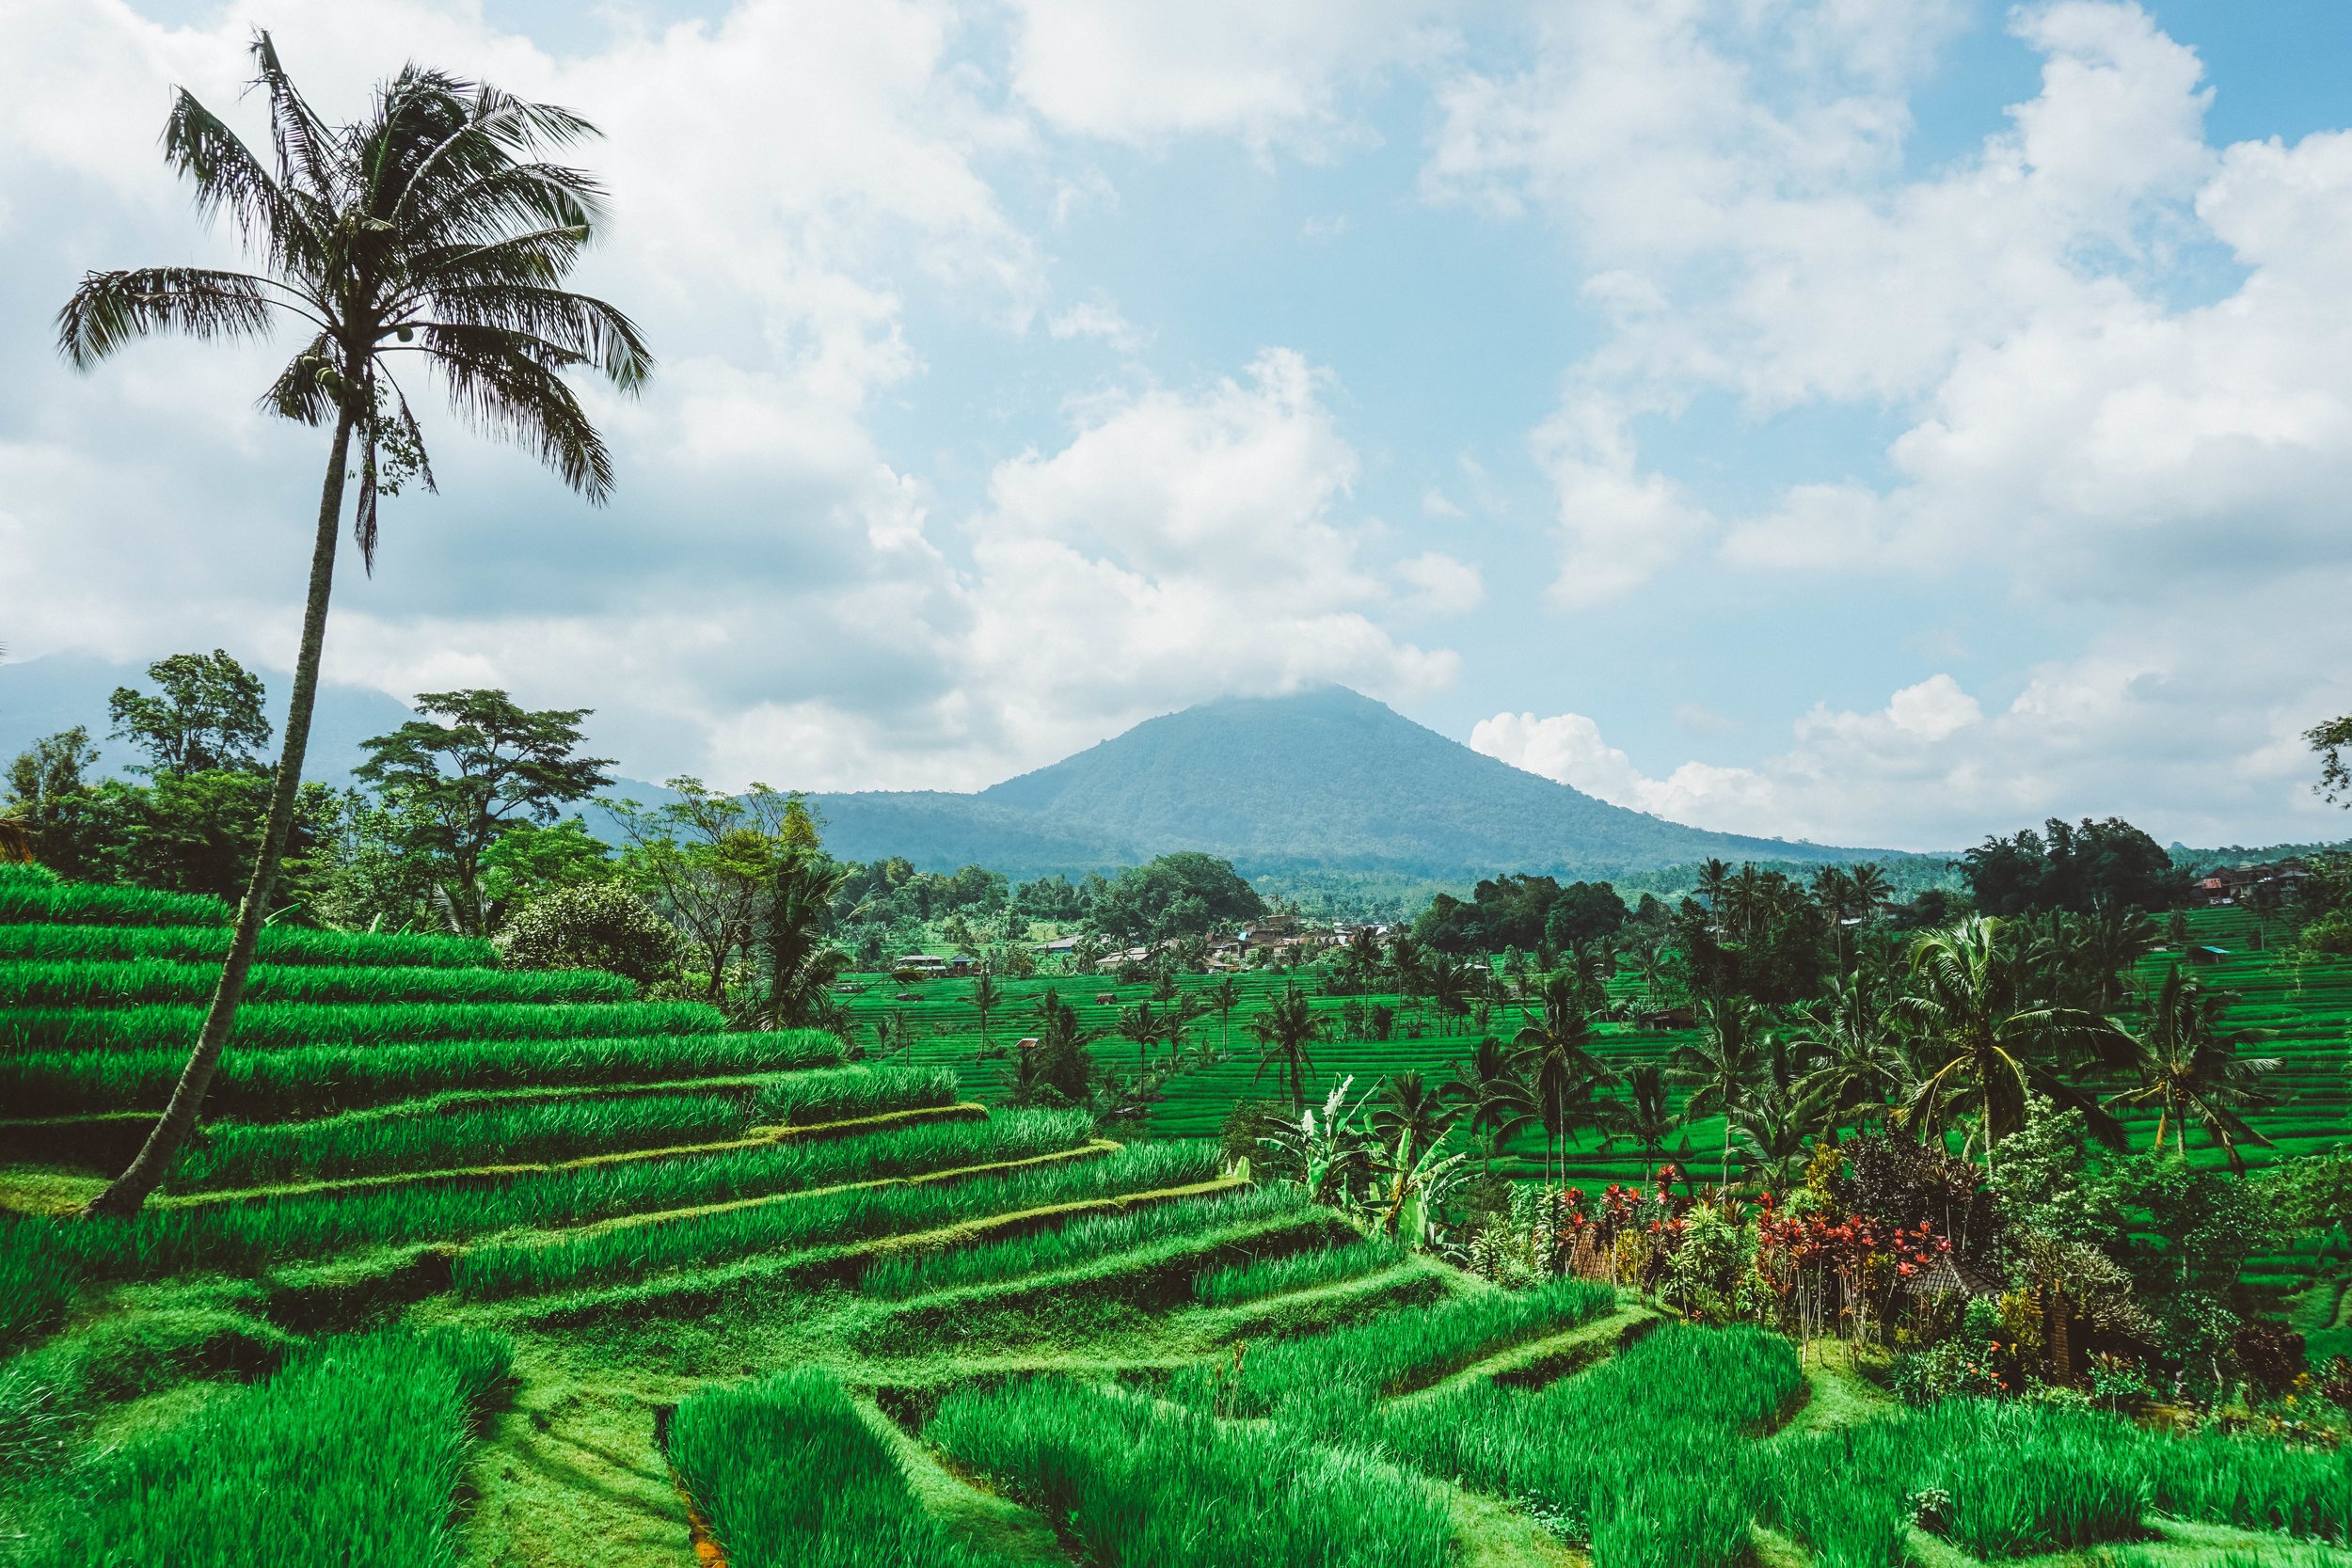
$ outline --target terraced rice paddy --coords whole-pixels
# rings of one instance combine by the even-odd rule
[[[1003,1108],[1001,1062],[966,1037],[919,1030],[912,1060],[851,1063],[827,1036],[724,1032],[707,1008],[638,1003],[610,977],[512,974],[441,939],[273,936],[263,971],[280,985],[226,1053],[204,1132],[150,1211],[131,1222],[74,1223],[53,1213],[95,1191],[170,1086],[226,911],[209,901],[60,887],[0,871],[0,1561],[594,1568],[700,1563],[1002,1568],[1009,1564],[1509,1568],[2004,1562],[2069,1548],[2069,1565],[2344,1568],[2352,1489],[2342,1460],[2251,1440],[2163,1438],[2086,1412],[1898,1411],[1865,1382],[1836,1384],[1846,1425],[1808,1425],[1807,1402],[1830,1378],[1769,1334],[1663,1326],[1639,1298],[1575,1280],[1514,1294],[1372,1238],[1299,1194],[1224,1177],[1205,1138],[1101,1141],[1079,1117]],[[1211,1132],[1250,1069],[1235,1060],[1178,1080],[1154,1129]],[[1324,1071],[1441,1065],[1463,1040],[1326,1048]],[[2339,1040],[2310,1037],[2313,1092]],[[944,1022],[961,986],[931,982]]]

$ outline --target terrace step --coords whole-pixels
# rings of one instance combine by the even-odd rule
[[[1626,1347],[1638,1325],[1662,1321],[1657,1310],[1638,1302],[1621,1305],[1617,1311],[1562,1332],[1510,1346],[1461,1368],[1423,1386],[1394,1396],[1400,1402],[1428,1399],[1474,1381],[1487,1378],[1506,1386],[1534,1389],[1585,1370]]]
[[[365,1191],[420,1184],[446,1185],[490,1184],[518,1177],[661,1159],[705,1156],[793,1142],[818,1141],[932,1121],[985,1120],[987,1108],[967,1101],[944,1106],[919,1107],[826,1123],[755,1128],[747,1137],[702,1144],[612,1152],[556,1163],[527,1163],[402,1173],[209,1193],[183,1194],[154,1199],[154,1207],[190,1209],[230,1203],[256,1203],[298,1196],[332,1196]],[[761,1198],[739,1200],[736,1207],[771,1201]]]
[[[879,1238],[845,1246],[811,1249],[781,1256],[755,1257],[713,1268],[680,1272],[674,1277],[647,1284],[598,1287],[528,1305],[523,1320],[535,1328],[558,1328],[594,1322],[617,1312],[633,1317],[662,1315],[661,1301],[676,1313],[703,1312],[752,1290],[853,1279],[874,1259],[897,1251],[971,1244],[1087,1215],[1121,1212],[1136,1206],[1208,1196],[1249,1185],[1248,1178],[1222,1177],[1207,1181],[1009,1212],[930,1230]]]
[[[574,1237],[766,1207],[781,1203],[851,1191],[923,1186],[968,1178],[1104,1156],[1124,1147],[1112,1139],[1094,1138],[1076,1148],[1051,1153],[912,1175],[882,1178],[704,1205],[617,1216],[584,1226],[540,1232],[547,1243],[559,1245]]]

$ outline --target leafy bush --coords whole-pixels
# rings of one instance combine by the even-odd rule
[[[643,986],[675,970],[681,953],[678,934],[631,892],[617,883],[604,882],[558,888],[532,901],[508,922],[495,941],[506,963],[518,969],[597,969],[623,975]]]

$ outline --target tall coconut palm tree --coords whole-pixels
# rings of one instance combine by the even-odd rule
[[[983,966],[975,974],[969,993],[969,999],[977,1014],[981,1041],[980,1053],[984,1058],[990,1049],[989,1023],[990,1015],[1003,1000],[1003,993],[991,971]]]
[[[2076,955],[2083,978],[2085,1006],[2104,1013],[2121,1007],[2131,994],[2130,974],[2138,961],[2162,946],[2162,934],[2153,918],[2138,910],[2104,902],[2079,924]]]
[[[1547,1138],[1548,1166],[1553,1146],[1565,1138],[1590,1106],[1594,1089],[1613,1077],[1612,1069],[1591,1050],[1597,1035],[1589,1015],[1582,1006],[1576,981],[1570,974],[1551,975],[1543,988],[1540,1013],[1517,1034],[1513,1045],[1527,1071]]]
[[[1440,1085],[1430,1084],[1419,1070],[1407,1070],[1388,1081],[1372,1110],[1371,1124],[1379,1141],[1400,1166],[1411,1166],[1422,1153],[1445,1137],[1462,1112],[1448,1105]]]
[[[273,128],[272,157],[265,163],[188,92],[175,91],[163,139],[166,163],[192,182],[200,216],[227,214],[264,265],[259,273],[169,265],[87,274],[57,315],[58,348],[74,367],[87,370],[137,338],[174,331],[206,341],[263,335],[283,320],[299,324],[307,341],[262,397],[266,411],[314,427],[331,427],[290,705],[262,841],[224,964],[184,1069],[153,1132],[125,1172],[87,1206],[90,1212],[134,1212],[164,1177],[194,1125],[236,1013],[288,840],[310,734],[344,497],[355,445],[359,477],[353,525],[362,562],[373,570],[380,497],[406,483],[433,483],[420,428],[393,366],[405,354],[440,379],[463,420],[524,445],[594,502],[605,499],[613,482],[611,455],[563,375],[584,370],[633,393],[652,365],[636,325],[613,307],[559,287],[601,220],[601,193],[591,177],[538,156],[595,134],[580,116],[413,65],[381,86],[361,120],[331,126],[303,99],[264,32],[252,46]]]
[[[1607,982],[1616,972],[1614,950],[1603,942],[1578,942],[1572,944],[1563,958],[1563,974],[1574,984],[1579,1004],[1587,1013],[1597,1013],[1607,1010]]]
[[[2259,1081],[2283,1065],[2277,1058],[2240,1058],[2239,1045],[2269,1037],[2273,1031],[2254,1028],[2227,1029],[2224,1016],[2233,997],[2211,990],[2175,965],[2170,968],[2135,1043],[2137,1085],[2112,1097],[2109,1104],[2158,1109],[2153,1148],[2160,1153],[2169,1131],[2185,1158],[2188,1123],[2195,1119],[2212,1146],[2222,1148],[2233,1171],[2244,1175],[2247,1166],[2238,1146],[2241,1139],[2276,1147],[2239,1113],[2270,1102]]]
[[[1631,1067],[1626,1074],[1626,1098],[1610,1102],[1601,1113],[1601,1124],[1606,1135],[1602,1148],[1613,1148],[1619,1140],[1632,1142],[1648,1165],[1646,1180],[1655,1180],[1659,1164],[1665,1155],[1665,1139],[1678,1123],[1672,1109],[1666,1071],[1659,1063],[1643,1063]]]
[[[1722,901],[1732,875],[1732,868],[1723,860],[1711,857],[1702,863],[1695,885],[1695,892],[1709,912],[1720,917]]]
[[[1645,1000],[1654,1006],[1660,999],[1670,969],[1664,945],[1657,943],[1640,950],[1634,960],[1634,974],[1642,982]]]
[[[806,852],[793,852],[779,863],[771,876],[766,919],[758,936],[769,965],[768,1018],[777,1027],[818,1027],[840,1031],[847,1023],[831,988],[850,963],[850,956],[825,940],[824,932],[834,900],[848,877],[849,868]]]
[[[1221,978],[1203,993],[1204,999],[1220,1019],[1220,1047],[1228,1052],[1231,1048],[1231,1023],[1232,1014],[1239,1005],[1241,994],[1237,980],[1230,974]]]
[[[1848,869],[1848,881],[1853,903],[1853,911],[1867,926],[1882,907],[1893,897],[1894,889],[1883,867],[1874,863],[1859,863]]]
[[[1846,932],[1844,923],[1856,906],[1857,895],[1853,879],[1842,867],[1826,865],[1816,868],[1810,886],[1811,896],[1820,907],[1833,939],[1833,949],[1840,972],[1846,968]]]
[[[1821,1109],[1816,1099],[1795,1085],[1767,1079],[1756,1085],[1728,1117],[1731,1141],[1770,1187],[1784,1190],[1794,1184],[1793,1173],[1804,1168],[1809,1137],[1820,1117]]]
[[[1800,1037],[1809,1049],[1813,1065],[1798,1083],[1799,1090],[1820,1108],[1823,1132],[1834,1145],[1844,1124],[1865,1122],[1885,1112],[1911,1082],[1910,1064],[1882,1021],[1871,990],[1858,979],[1832,978],[1820,998],[1805,1008],[1799,1025]]]
[[[1327,1021],[1313,1014],[1309,998],[1294,981],[1286,983],[1284,991],[1246,1026],[1260,1045],[1260,1062],[1253,1083],[1270,1067],[1278,1067],[1289,1084],[1295,1113],[1304,1113],[1303,1073],[1313,1066],[1308,1048],[1326,1034]]]
[[[1168,1016],[1156,1011],[1150,1001],[1144,1001],[1120,1011],[1114,1031],[1118,1037],[1137,1045],[1139,1071],[1148,1070],[1150,1047],[1167,1035]]]
[[[1692,1090],[1681,1114],[1686,1125],[1720,1115],[1725,1121],[1722,1162],[1724,1184],[1728,1187],[1734,1115],[1745,1104],[1768,1057],[1769,1013],[1750,999],[1733,996],[1708,1003],[1703,1006],[1701,1037],[1678,1045],[1670,1056],[1669,1078]]]
[[[1453,1076],[1440,1091],[1454,1101],[1468,1117],[1471,1132],[1487,1134],[1489,1149],[1495,1149],[1524,1128],[1539,1120],[1534,1093],[1519,1068],[1516,1053],[1492,1038],[1481,1040],[1470,1057],[1454,1061]]]
[[[1994,1175],[1996,1141],[2024,1124],[2030,1096],[2040,1092],[2059,1105],[2083,1111],[2088,1132],[2110,1147],[2122,1147],[2121,1125],[2091,1098],[2058,1078],[2048,1061],[2060,1053],[2082,1049],[2107,1059],[2131,1042],[2111,1022],[2089,1011],[2028,1001],[2024,963],[1997,917],[1972,916],[1950,929],[1922,933],[1911,945],[1911,992],[1894,1002],[1888,1016],[1910,1028],[1925,1052],[1922,1077],[1895,1119],[1924,1131],[1939,1131],[1955,1113],[1975,1112],[1982,1118],[1983,1154],[1988,1179]]]
[[[1438,1012],[1441,1032],[1454,1020],[1468,1013],[1474,979],[1467,962],[1440,955],[1428,967],[1427,981],[1431,1001]]]

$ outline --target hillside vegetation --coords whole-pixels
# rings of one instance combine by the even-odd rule
[[[2213,1429],[2182,1439],[2088,1407],[1951,1400],[1908,1414],[1882,1389],[1883,1350],[1797,1341],[1763,1328],[1659,1322],[1669,1301],[1608,1278],[1562,1277],[1510,1290],[1376,1234],[1293,1182],[1229,1175],[1208,1139],[1104,1139],[1084,1116],[977,1104],[946,1064],[993,1100],[1000,1062],[969,1035],[917,1030],[914,1061],[846,1063],[840,1038],[809,1032],[728,1033],[686,1005],[571,1000],[606,983],[533,990],[464,948],[359,935],[299,948],[310,1027],[232,1042],[213,1123],[146,1212],[119,1222],[57,1218],[119,1157],[126,1118],[56,1110],[8,1124],[0,1252],[0,1562],[415,1565],[1130,1565],[1134,1568],[1543,1565],[1648,1568],[2011,1563],[2344,1568],[2352,1478],[2339,1453]],[[166,895],[51,884],[0,911],[19,985],[44,998],[40,1034],[0,1048],[12,1071],[40,1060],[46,1084],[106,1080],[187,1022],[160,965],[201,966],[219,909]],[[1171,1128],[1203,1132],[1242,1086],[1201,1072],[1200,1108],[1162,1101]],[[308,1098],[242,1090],[298,1057]],[[479,1085],[485,1043],[529,1071],[510,1087]],[[495,1042],[465,1038],[465,1027],[488,994],[503,994]],[[1459,1035],[1399,1042],[1434,1065]],[[969,983],[932,983],[941,1025]],[[405,1063],[395,1089],[371,1065],[389,1052]]]

